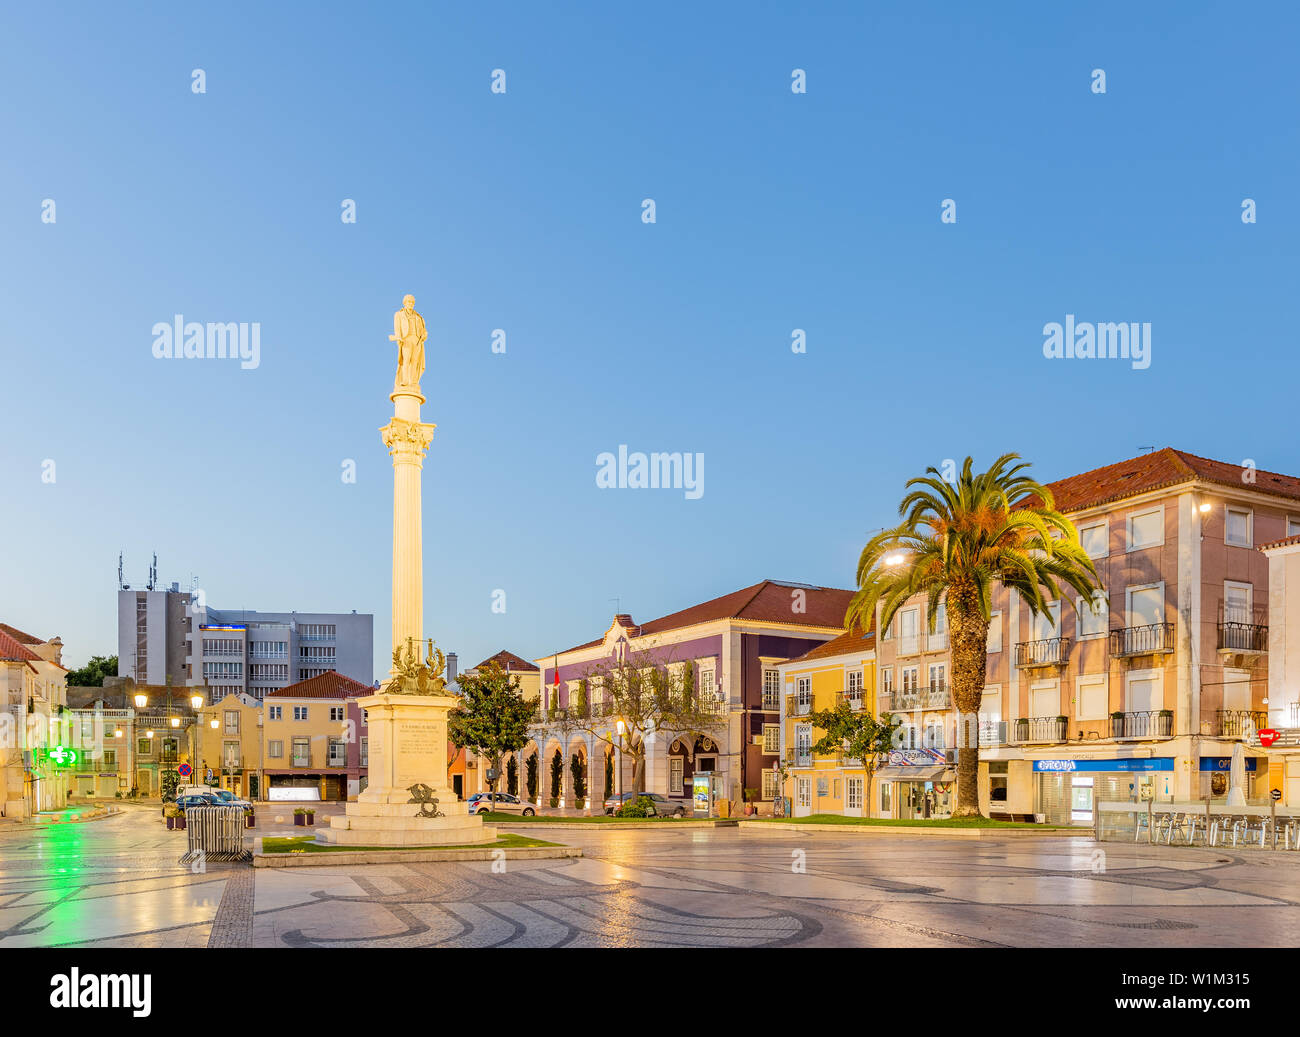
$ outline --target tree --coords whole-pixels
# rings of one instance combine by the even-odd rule
[[[840,702],[834,709],[817,711],[809,717],[813,727],[824,731],[824,736],[810,748],[815,755],[828,755],[842,753],[845,757],[861,760],[866,773],[867,816],[871,815],[869,798],[874,772],[880,761],[893,748],[895,734],[900,724],[894,714],[884,714],[878,719],[869,712],[853,710],[847,702]]]
[[[538,757],[536,751],[528,756],[526,763],[526,786],[529,800],[533,802],[537,802],[538,781]]]
[[[500,781],[501,757],[524,747],[529,742],[529,726],[537,721],[537,702],[523,699],[518,676],[507,672],[494,661],[476,672],[460,675],[459,682],[461,703],[448,713],[448,736],[454,745],[462,749],[470,749],[488,761],[496,775],[489,784],[494,794]]]
[[[933,632],[940,602],[945,597],[951,648],[951,688],[958,715],[958,794],[954,816],[978,816],[978,739],[975,722],[986,679],[987,638],[994,586],[1017,591],[1035,616],[1044,613],[1052,620],[1048,602],[1060,597],[1059,580],[1091,603],[1099,583],[1095,566],[1082,548],[1075,525],[1057,510],[1050,490],[1022,473],[1030,466],[1010,452],[997,459],[985,473],[973,473],[973,459],[967,456],[959,477],[951,484],[932,466],[924,477],[911,478],[899,509],[901,524],[872,536],[862,551],[857,570],[858,588],[845,615],[847,628],[884,630],[911,596],[925,593],[928,630]]]
[[[605,762],[604,775],[605,779],[604,798],[608,799],[612,797],[614,793],[614,781],[615,753],[612,748],[604,752]]]
[[[575,806],[581,806],[586,797],[585,772],[585,759],[579,754],[575,753],[571,755],[570,768],[574,792]]]
[[[506,775],[507,781],[506,790],[510,795],[518,795],[518,767],[516,757],[512,754],[508,759],[506,769]]]
[[[67,686],[90,687],[102,687],[104,677],[116,677],[118,672],[118,658],[115,654],[111,656],[92,656],[84,667],[68,671],[67,678]]]
[[[557,748],[551,759],[550,768],[550,806],[557,806],[562,788],[563,756],[560,750]]]
[[[556,723],[566,735],[577,732],[631,757],[633,764],[631,792],[644,793],[646,739],[652,732],[670,740],[679,736],[692,746],[698,734],[715,732],[727,724],[723,705],[716,700],[714,689],[697,688],[693,667],[688,662],[675,672],[671,662],[648,649],[628,653],[625,659],[595,664],[588,672],[581,686],[587,690],[578,710],[571,708],[557,715]]]

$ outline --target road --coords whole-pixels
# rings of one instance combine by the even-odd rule
[[[22,825],[0,827],[0,946],[720,946],[1129,946],[1288,946],[1300,928],[1300,853],[1160,847],[1048,837],[971,840],[715,829],[553,832],[550,839],[583,847],[583,859],[507,863],[505,874],[494,874],[489,863],[398,864],[271,869],[215,864],[199,875],[177,864],[186,837],[165,831],[156,808],[128,807],[111,819],[36,830]],[[290,808],[259,813],[259,834],[294,833]]]

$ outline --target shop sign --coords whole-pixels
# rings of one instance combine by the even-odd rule
[[[1149,772],[1170,771],[1174,770],[1172,758],[1126,758],[1122,759],[1046,759],[1033,761],[1033,771],[1040,773],[1103,772]]]
[[[1199,770],[1203,772],[1227,772],[1231,770],[1232,758],[1228,757],[1201,757]],[[1246,772],[1256,772],[1258,759],[1254,757],[1246,757],[1244,761]]]

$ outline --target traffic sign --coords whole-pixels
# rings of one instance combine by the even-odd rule
[[[1258,731],[1258,735],[1262,746],[1266,748],[1271,746],[1275,742],[1279,736],[1279,732],[1275,729],[1267,728]]]
[[[206,780],[211,781],[213,777],[213,772],[211,768],[206,768]]]
[[[1270,797],[1275,801],[1281,800],[1282,793],[1280,789],[1274,788],[1270,790]]]
[[[181,777],[189,777],[193,773],[193,769],[189,763],[181,763],[177,769],[178,773]]]

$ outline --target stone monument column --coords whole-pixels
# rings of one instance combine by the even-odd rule
[[[445,690],[443,653],[423,639],[421,478],[423,461],[436,425],[420,421],[420,406],[426,401],[418,382],[424,371],[425,324],[409,294],[394,317],[394,334],[388,337],[398,344],[398,368],[390,398],[395,408],[392,417],[379,433],[391,456],[394,473],[392,544],[392,666],[389,680],[378,693],[356,701],[368,713],[368,788],[347,805],[345,815],[330,817],[330,827],[317,830],[317,842],[345,845],[426,846],[470,844],[496,841],[496,833],[459,803],[447,777],[447,714],[459,701]]]

